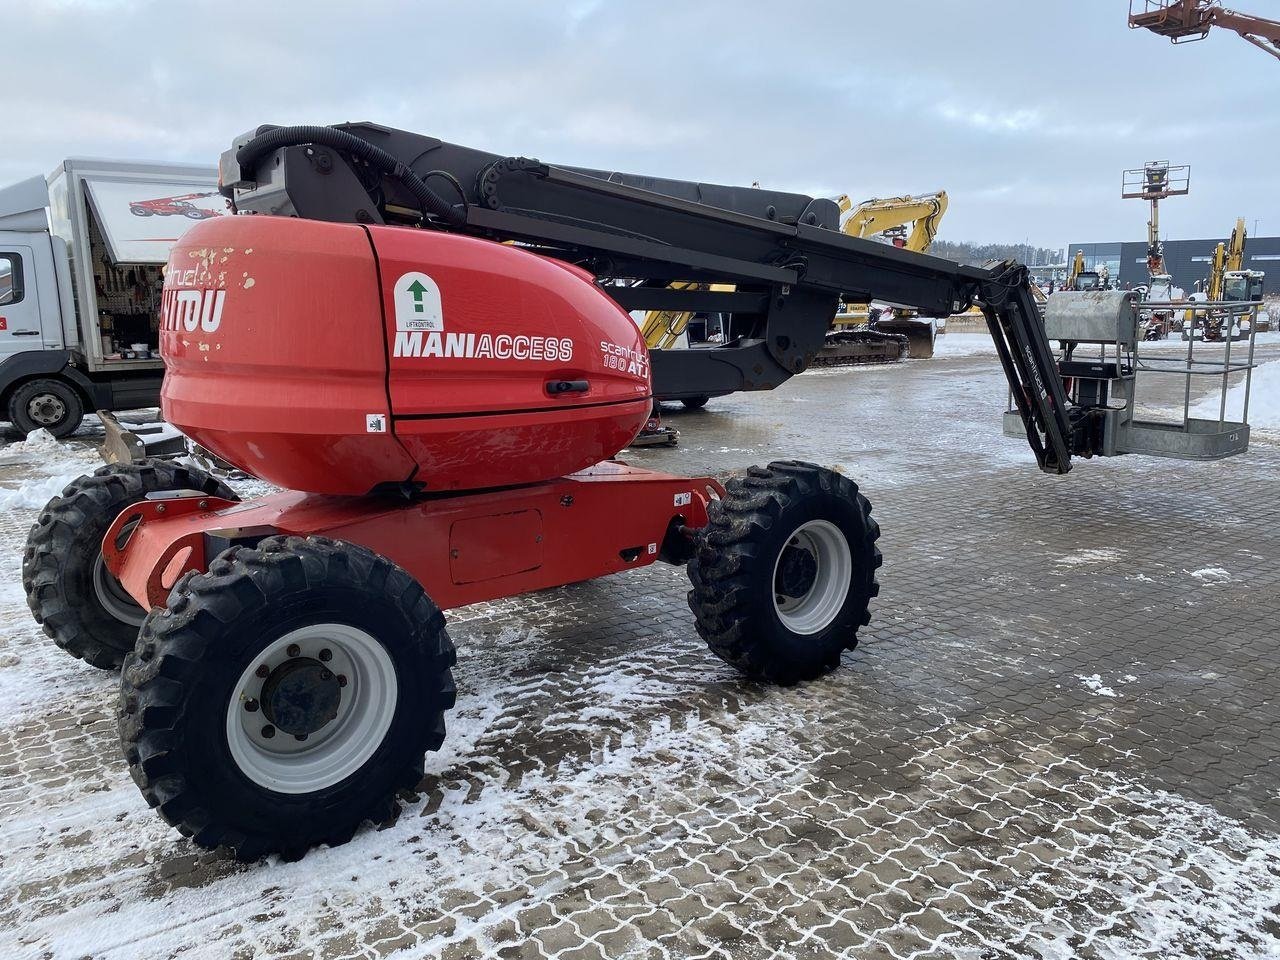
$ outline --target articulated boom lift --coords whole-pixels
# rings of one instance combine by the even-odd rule
[[[1167,37],[1174,43],[1191,42],[1204,39],[1213,27],[1229,30],[1268,53],[1280,59],[1280,21],[1239,12],[1225,8],[1216,0],[1130,0],[1129,27],[1136,29],[1147,29],[1159,35]]]
[[[1119,362],[1072,361],[1070,401],[1022,267],[1011,261],[975,268],[841,234],[836,203],[798,195],[586,170],[494,155],[367,123],[336,127],[262,128],[239,139],[221,161],[221,186],[241,215],[198,223],[174,246],[165,280],[161,335],[164,417],[214,454],[283,488],[247,503],[201,471],[164,462],[108,466],[71,484],[43,510],[29,537],[22,574],[32,612],[60,646],[100,667],[122,666],[119,731],[128,768],[150,804],[200,846],[230,848],[241,860],[347,841],[362,823],[392,817],[398,792],[420,784],[425,754],[441,746],[455,655],[440,611],[663,562],[688,564],[693,625],[713,651],[751,677],[789,685],[833,670],[869,619],[880,559],[869,505],[849,478],[813,464],[778,460],[725,482],[642,470],[613,459],[648,419],[654,396],[773,388],[811,363],[842,296],[955,313],[977,302],[985,314],[1016,404],[1005,425],[1019,424],[1044,472],[1066,474],[1073,456],[1123,452],[1121,411],[1108,407],[1107,384],[1131,372]],[[733,340],[707,349],[648,353],[630,309],[730,313]],[[1119,293],[1060,294],[1049,305],[1062,339],[1087,341],[1132,336],[1132,302]]]

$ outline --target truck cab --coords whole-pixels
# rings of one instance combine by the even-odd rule
[[[42,428],[59,437],[75,432],[86,412],[157,406],[164,367],[157,350],[163,265],[173,244],[191,224],[229,212],[216,190],[216,171],[198,165],[68,159],[48,177],[34,177],[0,190],[0,417],[23,434]]]

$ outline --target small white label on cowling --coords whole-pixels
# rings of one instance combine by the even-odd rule
[[[673,500],[674,506],[678,507],[690,504],[692,495],[691,492],[675,493]]]
[[[387,432],[387,420],[385,415],[380,413],[366,414],[366,432],[371,433],[383,433]]]
[[[439,287],[430,276],[419,272],[409,272],[400,276],[394,285],[394,308],[397,331],[405,332],[418,331],[432,331],[439,332],[444,330],[441,293]]]

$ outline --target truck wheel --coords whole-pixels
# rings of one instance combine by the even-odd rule
[[[694,397],[684,398],[680,401],[686,410],[697,410],[703,408],[708,402],[710,398],[707,396],[698,396]]]
[[[11,394],[8,405],[8,420],[24,437],[37,429],[44,429],[57,438],[63,438],[74,432],[82,422],[84,409],[82,400],[75,389],[63,381],[51,379],[38,379],[21,384]]]
[[[145,613],[106,568],[101,555],[102,540],[112,522],[124,510],[154,492],[179,489],[195,490],[232,500],[239,499],[227,486],[200,470],[168,462],[148,461],[134,464],[111,464],[71,483],[45,506],[29,533],[24,555],[22,577],[29,607],[47,635],[63,650],[102,669],[118,669],[134,646]]]
[[[787,685],[819,676],[837,667],[843,650],[855,648],[858,628],[870,622],[869,601],[879,593],[874,573],[883,561],[875,544],[880,530],[870,516],[870,505],[851,480],[830,470],[799,461],[777,461],[765,468],[755,467],[726,485],[726,497],[712,505],[710,521],[687,568],[693,589],[687,595],[700,634],[716,654],[754,679]]]
[[[421,782],[425,752],[437,750],[444,739],[444,711],[454,706],[455,692],[450,669],[456,658],[440,610],[408,572],[361,546],[324,539],[274,536],[253,547],[232,548],[211,563],[207,574],[187,574],[174,586],[167,608],[150,613],[122,673],[119,730],[130,772],[149,804],[169,823],[204,848],[226,848],[246,862],[274,852],[295,859],[317,844],[344,844],[363,822],[385,823],[398,811],[397,794]]]

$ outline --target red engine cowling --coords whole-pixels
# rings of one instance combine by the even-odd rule
[[[450,234],[390,227],[370,227],[261,216],[210,219],[191,228],[172,250],[164,287],[160,345],[167,367],[162,396],[164,416],[200,444],[247,471],[286,488],[318,493],[363,494],[382,483],[413,482],[438,492],[534,483],[576,471],[614,455],[633,439],[649,415],[652,400],[646,347],[633,320],[581,270],[513,247]]]

